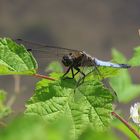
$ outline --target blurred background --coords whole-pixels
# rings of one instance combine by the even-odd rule
[[[109,0],[105,1],[95,0],[78,0],[74,1],[66,0],[27,0],[0,0],[0,37],[21,38],[46,44],[58,45],[63,47],[84,50],[91,55],[104,60],[111,60],[111,48],[115,48],[123,53],[129,58],[132,56],[133,48],[139,45],[140,41],[140,38],[138,34],[138,30],[140,27],[140,0]],[[0,76],[0,89],[7,90],[9,98],[17,90],[14,86],[15,79],[18,79],[15,81],[20,81],[21,90],[22,94],[18,98],[18,99],[14,105],[14,109],[18,112],[23,111],[25,102],[32,95],[34,91],[35,83],[40,80],[33,77],[23,76],[19,78],[11,76]],[[140,83],[139,68],[130,70],[134,83]],[[127,106],[123,105],[120,107],[124,108]],[[130,111],[128,110],[126,113]]]

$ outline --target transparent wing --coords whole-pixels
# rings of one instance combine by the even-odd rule
[[[57,46],[50,45],[46,45],[39,43],[25,40],[21,39],[16,39],[15,41],[19,44],[23,44],[27,49],[28,50],[34,54],[32,55],[39,57],[39,59],[53,59],[51,60],[58,59],[56,60],[60,59],[61,60],[63,56],[70,53],[71,52],[75,52],[79,50],[75,50],[61,47]]]
[[[35,42],[25,40],[21,39],[15,39],[14,41],[19,44],[20,44],[24,45],[27,49],[27,50],[31,52],[36,59],[38,63],[39,67],[39,71],[43,71],[49,63],[53,61],[57,61],[61,62],[63,56],[73,52],[79,51],[77,50],[69,49],[57,46],[50,45],[46,45]]]

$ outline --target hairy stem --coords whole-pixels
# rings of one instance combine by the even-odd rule
[[[114,112],[111,113],[111,114],[121,121],[134,135],[135,133],[135,136],[139,139],[140,139],[140,135],[128,122],[123,118],[116,113]]]

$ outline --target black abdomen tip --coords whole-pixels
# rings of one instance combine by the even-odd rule
[[[131,68],[131,66],[126,64],[118,64],[123,68]]]

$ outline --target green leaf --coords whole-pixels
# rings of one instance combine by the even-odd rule
[[[121,102],[126,103],[132,100],[138,96],[140,95],[140,85],[136,84],[133,84],[130,76],[127,70],[121,70],[120,74],[115,77],[110,78],[110,82],[112,87],[116,92],[119,100]],[[113,50],[112,52],[114,60],[118,61],[120,63],[119,61],[121,61],[121,63],[126,63],[127,60],[126,59],[121,53],[116,50]]]
[[[112,49],[112,53],[113,59],[114,62],[123,63],[127,63],[127,60],[123,54],[115,49]]]
[[[27,75],[31,75],[36,73],[37,65],[37,64],[31,53],[26,50],[23,45],[19,45],[15,43],[15,42],[8,38],[0,38],[0,75],[18,74]]]
[[[68,135],[69,129],[70,131],[70,126],[69,122],[62,118],[63,120],[56,121],[51,124],[47,123],[46,123],[38,118],[34,117],[21,117],[21,116],[19,117],[14,119],[14,121],[4,129],[0,128],[0,138],[3,140],[70,140],[69,136]]]
[[[140,66],[140,60],[139,62],[140,58],[140,47],[138,47],[134,49],[134,53],[133,57],[129,60],[129,64],[131,64],[133,66]]]
[[[6,98],[6,92],[4,90],[0,90],[0,102],[4,102]]]
[[[121,138],[118,138],[114,135],[112,131],[110,130],[103,132],[98,132],[90,128],[87,128],[79,138],[78,140],[118,140]]]
[[[101,67],[97,67],[95,70],[93,67],[87,68],[84,72],[88,78],[87,79],[91,78],[89,79],[93,80],[92,79],[98,80],[96,79],[101,80],[107,78],[116,76],[119,72],[119,69],[117,68],[108,67],[104,67],[100,66]]]
[[[63,68],[61,64],[59,62],[55,61],[54,61],[50,63],[47,67],[45,71],[48,72],[63,72]]]
[[[0,119],[1,119],[7,116],[11,113],[11,109],[7,106],[4,104],[6,98],[6,94],[7,94],[4,90],[0,90]]]
[[[21,116],[19,117],[14,119],[14,121],[8,125],[5,129],[0,128],[0,138],[3,140],[74,140],[72,137],[71,139],[69,133],[71,130],[71,126],[70,122],[66,118],[62,118],[57,120],[52,123],[51,124],[40,119],[35,117],[21,117]],[[108,131],[102,132],[98,132],[96,131],[90,127],[89,127],[84,130],[84,131],[78,138],[77,140],[103,140],[117,140],[116,138],[110,129]],[[119,137],[118,140],[120,139]]]
[[[109,125],[111,119],[112,105],[113,97],[109,90],[103,87],[102,83],[98,81],[92,80],[85,81],[81,86],[77,87],[76,86],[76,81],[71,79],[67,79],[63,80],[59,80],[54,82],[53,81],[43,80],[37,83],[35,94],[28,102],[26,106],[26,111],[25,113],[29,115],[38,115],[42,117],[46,120],[48,121],[52,121],[61,118],[61,117],[66,115],[68,117],[72,124],[71,137],[72,135],[73,139],[77,138],[84,130],[88,125],[91,125],[94,129],[99,130],[101,131],[106,129]]]

